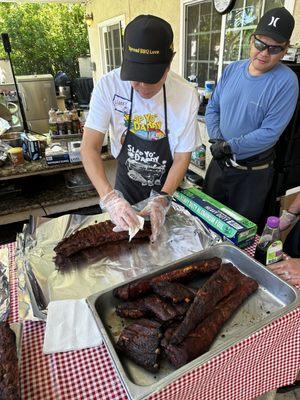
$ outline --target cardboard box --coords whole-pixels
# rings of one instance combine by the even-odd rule
[[[50,165],[55,164],[69,163],[70,162],[69,158],[69,154],[67,149],[63,147],[60,143],[53,143],[48,147],[46,148],[45,153],[46,162]]]
[[[249,246],[253,243],[257,230],[257,225],[209,196],[204,193],[195,187],[185,189],[179,189],[175,192],[174,197],[177,202],[183,205],[190,211],[204,222],[207,226],[218,234],[223,238],[229,240],[233,243],[242,248]]]
[[[33,161],[38,160],[42,158],[42,151],[40,143],[40,141],[36,139],[33,135],[26,133],[22,133],[21,135],[24,158],[29,161]]]
[[[71,141],[73,142],[68,142],[68,148],[69,158],[71,163],[76,163],[81,162],[81,155],[80,151],[81,141]]]

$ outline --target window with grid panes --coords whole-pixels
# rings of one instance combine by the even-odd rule
[[[102,28],[104,41],[105,65],[106,72],[110,71],[121,66],[122,58],[122,45],[121,30],[120,25],[118,22],[117,24],[106,26]]]
[[[217,80],[217,74],[219,58],[221,23],[221,17],[214,9],[212,1],[209,0],[186,6],[185,45],[185,58],[184,77],[190,80],[197,82],[199,86],[204,86],[205,80]]]
[[[272,8],[284,6],[284,0],[237,0],[234,7],[231,12],[226,15],[225,32],[225,39],[223,57],[219,61],[220,53],[221,23],[221,15],[216,12],[212,0],[205,0],[185,5],[185,46],[184,75],[186,79],[197,82],[199,86],[203,87],[205,80],[217,80],[218,65],[220,61],[223,68],[228,64],[234,61],[248,58],[249,54],[249,45],[250,37],[254,30],[262,13]]]
[[[226,15],[225,36],[225,41],[223,59],[223,67],[234,61],[249,58],[249,46],[250,38],[262,14],[262,10],[266,11],[273,8],[284,6],[284,1],[280,0],[237,0],[234,7],[231,12]]]

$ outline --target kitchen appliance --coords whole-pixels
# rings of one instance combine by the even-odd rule
[[[48,121],[49,117],[48,113],[51,108],[57,108],[57,104],[55,88],[53,76],[49,73],[44,75],[36,75],[16,76],[16,79],[18,87],[23,104],[26,118],[29,130],[39,133],[45,133],[49,131]]]

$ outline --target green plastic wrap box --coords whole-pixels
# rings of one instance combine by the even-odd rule
[[[174,197],[177,202],[183,205],[195,215],[201,219],[207,226],[218,234],[224,239],[227,239],[241,248],[245,248],[253,243],[257,230],[257,225],[201,191],[197,187],[193,187],[186,189],[182,189],[180,188],[175,192]]]

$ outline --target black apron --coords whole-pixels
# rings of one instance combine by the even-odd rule
[[[123,193],[124,197],[130,204],[134,204],[148,198],[152,189],[159,192],[162,188],[165,182],[168,173],[172,165],[173,161],[168,138],[167,114],[166,91],[163,84],[164,107],[165,129],[165,137],[156,141],[145,140],[134,134],[130,130],[133,105],[133,88],[131,88],[131,103],[129,115],[128,126],[124,143],[117,158],[118,163],[115,188]]]

